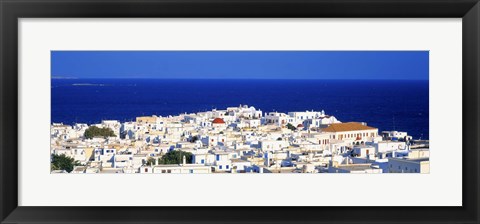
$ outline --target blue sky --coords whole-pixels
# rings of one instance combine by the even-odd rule
[[[429,72],[429,51],[424,51],[51,51],[51,72],[53,78],[65,77],[74,78],[143,78],[216,79],[359,79],[428,80]]]

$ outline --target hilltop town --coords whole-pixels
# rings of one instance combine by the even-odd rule
[[[224,109],[165,117],[159,116],[141,116],[130,122],[121,122],[114,120],[105,120],[98,124],[82,124],[66,125],[54,122],[51,126],[51,160],[61,157],[71,158],[74,163],[72,169],[63,169],[52,165],[52,173],[140,173],[144,174],[163,173],[312,173],[429,173],[429,140],[414,140],[406,132],[394,131],[384,131],[380,133],[378,129],[363,122],[342,122],[322,111],[308,111],[283,113],[277,112],[264,113],[252,106],[241,105]]]

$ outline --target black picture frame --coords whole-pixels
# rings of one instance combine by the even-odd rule
[[[0,138],[0,213],[1,223],[268,223],[479,223],[479,162],[479,114],[480,34],[480,5],[477,0],[307,0],[144,0],[140,1],[130,0],[111,1],[107,0],[0,0],[1,23],[0,27],[1,39],[0,81],[1,85]],[[462,194],[463,206],[457,207],[217,207],[30,207],[18,206],[18,94],[18,18],[74,18],[76,17],[98,18],[147,17],[200,17],[223,18],[235,17],[262,18],[270,17],[277,18],[307,17],[370,18],[462,18],[463,46],[462,103],[463,153]]]

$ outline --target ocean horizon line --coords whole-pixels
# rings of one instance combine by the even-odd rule
[[[315,79],[293,78],[275,78],[277,79],[269,78],[161,78],[139,77],[130,77],[126,78],[122,77],[88,77],[76,78],[78,77],[63,78],[51,77],[51,80],[306,80],[304,81],[312,80],[335,81],[429,81],[429,79]]]

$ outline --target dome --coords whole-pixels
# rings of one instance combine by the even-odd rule
[[[215,124],[225,124],[224,120],[220,118],[215,118],[212,123]]]

